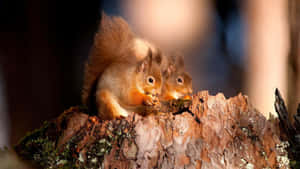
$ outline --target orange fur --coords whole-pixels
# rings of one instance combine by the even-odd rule
[[[96,33],[94,41],[85,70],[85,74],[82,95],[82,102],[90,108],[94,105],[99,116],[104,119],[110,119],[129,116],[130,110],[135,110],[135,108],[148,105],[156,102],[155,97],[149,97],[151,96],[157,96],[161,91],[162,76],[160,70],[161,58],[160,54],[154,54],[152,51],[153,46],[147,45],[143,47],[136,47],[136,38],[134,34],[130,29],[127,23],[121,17],[108,17],[104,13],[99,27],[99,31]],[[149,77],[153,78],[154,84],[148,82]],[[138,57],[135,55],[141,55],[139,54],[146,55]]]
[[[134,60],[129,57],[134,41],[134,34],[131,30],[128,24],[122,18],[118,17],[113,17],[111,18],[103,13],[102,12],[102,17],[101,22],[99,26],[99,30],[96,34],[94,39],[94,43],[91,49],[88,61],[85,66],[84,78],[84,82],[82,92],[82,100],[83,104],[88,104],[89,98],[91,94],[93,85],[95,84],[97,80],[107,68],[111,64],[119,61],[124,62]]]
[[[177,99],[169,93],[164,93],[163,98],[162,96],[162,100],[172,100]]]
[[[183,57],[179,55],[174,55],[176,56],[170,55],[172,56],[168,56],[167,62],[163,67],[163,75],[164,81],[162,91],[162,95],[159,99],[165,101],[171,100],[178,99],[191,99],[190,94],[192,94],[192,79],[188,73],[184,70],[184,62]],[[178,77],[182,79],[182,83],[181,84],[177,82]]]
[[[100,115],[102,119],[110,119],[123,117],[128,115],[128,112],[119,105],[116,101],[111,92],[110,92],[106,90],[101,90],[98,95],[99,95],[99,102],[98,100],[99,106],[99,115]]]
[[[145,96],[145,95],[136,89],[132,89],[129,94],[129,100],[132,102],[129,104],[135,105],[139,105],[143,104]]]

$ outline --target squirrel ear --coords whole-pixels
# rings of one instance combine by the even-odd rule
[[[170,64],[164,72],[164,76],[169,77],[171,75],[172,71],[172,67]]]
[[[152,60],[153,60],[152,56],[152,52],[153,51],[149,50],[147,56],[143,59],[145,60],[143,60],[139,63],[137,68],[137,72],[145,72],[147,68],[152,66]]]
[[[145,59],[147,62],[148,60],[149,66],[150,68],[152,66],[153,56],[151,48],[150,50],[149,48],[148,53]]]
[[[184,59],[183,55],[177,55],[175,61],[175,65],[183,68],[184,66]]]
[[[139,72],[145,72],[147,65],[148,64],[144,61],[142,61],[138,64],[137,69],[136,71]]]
[[[167,71],[170,76],[171,74],[171,73],[175,71],[175,66],[171,64],[171,65],[168,66]]]
[[[157,64],[160,65],[161,65],[162,61],[162,56],[161,51],[158,51],[158,52],[154,59]]]

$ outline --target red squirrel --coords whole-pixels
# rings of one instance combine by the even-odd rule
[[[152,48],[148,47],[142,54],[137,48],[136,42],[137,38],[128,25],[121,17],[110,17],[103,14],[99,28],[99,30],[94,37],[94,43],[91,49],[88,61],[85,68],[84,85],[83,83],[82,98],[83,104],[88,105],[90,108],[94,104],[99,117],[103,119],[111,119],[128,116],[133,111],[137,111],[146,106],[154,106],[160,103],[159,102],[158,98],[161,93],[162,84],[163,78],[162,80],[161,68],[162,56]]]
[[[184,59],[182,55],[169,55],[171,56],[166,56],[167,58],[167,64],[164,65],[162,69],[163,69],[163,77],[164,81],[162,89],[162,95],[160,96],[160,100],[166,101],[170,100],[179,99],[191,99],[190,95],[192,94],[192,79],[190,75],[185,71],[184,64]]]

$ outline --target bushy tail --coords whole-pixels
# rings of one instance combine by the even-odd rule
[[[97,82],[101,75],[108,66],[113,63],[119,61],[123,62],[129,59],[133,42],[135,35],[131,30],[128,24],[122,18],[118,17],[110,17],[102,13],[102,17],[99,29],[95,36],[93,45],[90,52],[89,58],[85,66],[84,79],[82,93],[82,103],[89,106],[89,105],[95,94]]]

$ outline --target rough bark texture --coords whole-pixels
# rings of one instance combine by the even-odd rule
[[[298,106],[297,112],[295,113],[288,112],[285,104],[279,91],[276,88],[275,97],[276,98],[275,105],[275,109],[278,114],[279,120],[279,124],[281,135],[282,140],[288,140],[288,141],[290,145],[288,148],[289,157],[295,164],[291,166],[296,166],[293,168],[300,168],[300,103]],[[290,117],[294,118],[293,119],[292,121],[289,117]]]
[[[108,121],[102,121],[95,116],[88,116],[83,109],[76,107],[65,111],[60,117],[27,136],[15,148],[20,157],[44,168],[115,168],[121,169],[138,168],[160,168],[167,169],[176,168],[180,169],[185,168],[192,169],[245,168],[249,169],[256,168],[289,168],[289,162],[286,149],[289,143],[281,142],[278,126],[275,120],[269,121],[250,104],[247,97],[242,95],[227,99],[221,94],[210,96],[206,90],[193,96],[192,104],[187,108],[183,105],[177,107],[176,113],[159,113],[142,116],[134,114],[125,119]]]

